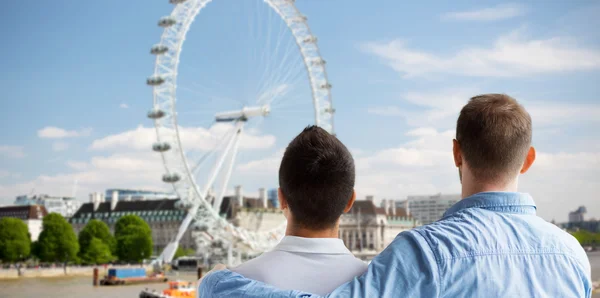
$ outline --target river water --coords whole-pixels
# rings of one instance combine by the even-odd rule
[[[34,298],[38,297],[51,298],[62,298],[66,297],[83,298],[138,298],[139,293],[142,289],[147,288],[161,289],[165,288],[165,284],[156,284],[110,287],[92,287],[92,277],[70,277],[68,278],[26,278],[11,280],[0,280],[0,297],[5,298]],[[600,252],[593,252],[588,255],[592,266],[592,278],[596,281],[600,280]],[[189,273],[180,275],[175,278],[183,280],[194,281],[196,275]],[[593,296],[600,298],[600,293]]]

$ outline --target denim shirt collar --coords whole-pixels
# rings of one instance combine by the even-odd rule
[[[526,193],[510,192],[481,192],[463,199],[452,206],[444,214],[444,218],[452,215],[467,208],[475,208],[492,209],[497,211],[501,211],[515,213],[532,214],[536,214],[536,207],[535,203],[530,195]]]

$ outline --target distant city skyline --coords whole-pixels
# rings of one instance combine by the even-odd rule
[[[600,217],[599,183],[600,171],[600,84],[600,36],[595,28],[600,28],[600,4],[596,1],[530,1],[524,4],[467,0],[424,5],[418,2],[381,0],[367,3],[354,1],[298,1],[297,6],[307,16],[327,65],[336,113],[336,135],[349,147],[355,158],[357,171],[356,190],[360,199],[369,194],[381,198],[403,199],[408,196],[461,193],[458,173],[452,162],[451,147],[457,113],[469,98],[480,93],[506,93],[518,99],[532,115],[537,159],[530,171],[519,179],[520,190],[532,194],[540,216],[549,221],[567,222],[569,212],[584,204],[588,211],[587,217]],[[156,20],[172,11],[168,1],[144,1],[110,2],[57,0],[38,2],[32,6],[18,1],[6,2],[1,13],[0,26],[4,31],[6,46],[0,49],[0,54],[5,57],[0,78],[6,112],[0,120],[3,130],[0,140],[0,205],[10,205],[19,194],[46,193],[55,196],[71,196],[74,190],[79,201],[86,202],[90,193],[117,187],[169,192],[171,187],[160,181],[165,170],[160,157],[149,148],[155,140],[155,128],[145,115],[152,104],[152,93],[144,81],[153,71],[153,56],[149,54],[150,47],[160,41],[161,30]],[[249,190],[276,187],[279,161],[287,144],[303,127],[283,127],[272,125],[263,130],[249,130],[228,193],[238,184]],[[224,30],[233,0],[221,0],[212,2],[192,27],[193,34],[209,33],[217,28]],[[181,65],[202,71],[201,58],[210,59],[217,39],[202,40],[189,36]],[[232,63],[224,66],[214,75],[237,71],[239,66]],[[196,130],[190,125],[184,132],[193,136]],[[266,120],[281,124],[285,122],[274,117]]]

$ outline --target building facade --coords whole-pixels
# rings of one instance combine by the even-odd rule
[[[21,219],[27,225],[30,236],[32,241],[37,241],[40,234],[42,230],[42,223],[43,217],[47,215],[48,213],[44,206],[38,205],[22,205],[20,206],[10,206],[0,207],[0,219],[6,217],[11,217]]]
[[[339,234],[339,238],[343,240],[345,245],[357,256],[367,258],[374,256],[388,246],[398,234],[404,231],[409,230],[420,225],[419,221],[409,215],[404,208],[397,207],[389,201],[382,207],[376,207],[372,196],[368,196],[366,200],[360,200],[355,202],[351,210],[347,213],[343,214],[340,220]]]
[[[147,222],[152,231],[153,247],[153,252],[158,255],[175,237],[186,213],[175,206],[178,199],[162,199],[130,201],[118,201],[118,194],[113,192],[110,200],[105,200],[103,193],[96,193],[90,194],[90,202],[83,204],[79,210],[73,216],[70,221],[77,235],[90,220],[95,219],[105,222],[113,233],[115,225],[118,219],[126,215],[137,215]],[[195,246],[189,229],[184,235],[180,243],[180,247],[187,249],[193,249]]]
[[[585,221],[585,220],[584,216],[586,212],[587,214],[587,210],[585,206],[580,206],[578,209],[569,213],[569,223],[580,223]]]
[[[32,196],[22,195],[24,196],[18,196],[15,201],[15,205],[23,206],[36,205],[40,205],[44,206],[48,213],[57,213],[61,215],[66,218],[72,217],[81,205],[81,202],[77,200],[73,197],[65,197],[44,195],[40,195]]]
[[[115,225],[119,218],[126,215],[137,215],[147,222],[152,230],[153,250],[156,255],[160,254],[169,243],[175,239],[181,224],[186,214],[185,210],[178,208],[177,199],[169,198],[157,199],[131,200],[119,195],[118,190],[110,190],[110,200],[105,198],[105,194],[99,192],[90,194],[90,202],[83,204],[70,221],[76,233],[80,232],[91,219],[97,219],[106,223],[113,233]],[[267,230],[277,227],[283,223],[285,219],[280,211],[272,205],[268,199],[265,189],[260,189],[258,198],[247,197],[243,196],[241,187],[236,187],[236,194],[232,196],[225,196],[220,207],[219,214],[235,224],[249,230],[258,231]],[[192,235],[192,229],[188,229],[178,245],[185,249],[195,249],[196,245]]]
[[[446,210],[447,210],[461,199],[460,194],[448,195],[438,194],[434,195],[408,196],[406,200],[393,202],[398,207],[404,208],[408,213],[422,224],[428,224],[436,221],[442,218]]]

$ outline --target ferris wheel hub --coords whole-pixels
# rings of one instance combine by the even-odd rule
[[[262,105],[264,106],[245,107],[240,110],[234,111],[230,111],[218,113],[215,116],[215,120],[218,122],[227,122],[242,121],[246,121],[250,118],[257,117],[261,117],[259,116],[265,117],[270,114],[270,105]]]

